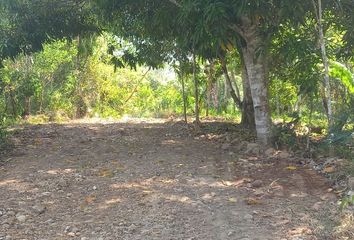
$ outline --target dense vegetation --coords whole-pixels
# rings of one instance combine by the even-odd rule
[[[326,143],[352,143],[354,98],[354,66],[353,1],[337,1],[257,1],[251,2],[239,0],[231,1],[168,1],[156,0],[142,1],[70,0],[64,1],[34,0],[3,1],[0,5],[0,56],[2,64],[0,71],[0,125],[4,126],[23,119],[36,118],[42,121],[55,121],[86,117],[121,117],[125,115],[141,117],[157,117],[194,115],[198,125],[200,115],[225,116],[240,120],[244,126],[256,130],[259,141],[268,144],[272,142],[290,144],[297,135],[324,134]],[[272,128],[271,118],[290,123]],[[5,136],[4,127],[0,127],[0,139]]]

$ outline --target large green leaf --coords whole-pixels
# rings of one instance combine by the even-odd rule
[[[341,81],[346,87],[351,94],[354,94],[354,79],[353,75],[347,67],[342,64],[338,62],[332,61],[330,64],[330,70],[329,72],[331,77],[334,78],[341,80]]]

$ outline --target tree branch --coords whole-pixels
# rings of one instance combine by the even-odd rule
[[[145,72],[141,78],[137,83],[135,87],[129,96],[124,102],[125,105],[133,96],[136,91],[137,93],[137,91],[140,81],[142,81],[150,71],[151,70],[150,66],[149,69]]]
[[[242,109],[242,104],[243,104],[241,100],[237,95],[232,85],[232,82],[229,75],[227,68],[226,62],[224,56],[219,56],[219,59],[221,63],[222,68],[226,82],[229,85],[230,91],[231,96],[239,109]]]

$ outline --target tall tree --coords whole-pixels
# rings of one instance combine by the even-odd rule
[[[313,5],[317,23],[317,27],[319,35],[319,41],[321,52],[322,59],[324,67],[324,91],[323,104],[324,104],[328,120],[328,124],[329,126],[333,125],[333,115],[332,110],[331,91],[330,81],[329,70],[329,62],[326,49],[326,42],[324,33],[323,18],[323,13],[322,0],[318,0],[317,3],[313,0],[312,1]]]
[[[306,17],[313,12],[311,1],[270,1],[259,0],[255,1],[241,0],[220,0],[216,1],[194,0],[140,0],[132,1],[124,0],[118,1],[96,0],[101,8],[105,10],[106,19],[111,19],[111,23],[119,28],[121,32],[135,39],[154,42],[167,40],[175,43],[180,49],[202,55],[211,48],[217,57],[218,45],[233,42],[236,46],[237,42],[247,74],[252,97],[257,137],[260,142],[266,145],[270,143],[271,135],[271,114],[269,105],[268,82],[269,52],[273,35],[279,31],[282,25],[290,23],[294,26],[303,22]],[[333,11],[337,10],[335,1],[326,0],[325,8]]]

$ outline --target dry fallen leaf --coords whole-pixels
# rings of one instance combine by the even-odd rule
[[[333,166],[329,166],[329,167],[324,168],[323,172],[326,173],[333,173],[335,170]]]
[[[222,184],[226,186],[232,186],[233,184],[233,182],[221,180]]]
[[[94,202],[96,199],[97,198],[96,195],[89,195],[91,196],[87,196],[85,199],[85,203],[87,204],[90,204]]]
[[[109,169],[101,169],[98,174],[100,177],[113,177],[114,175],[113,171]]]
[[[253,198],[250,198],[246,199],[247,206],[248,205],[258,205],[262,203],[258,200]]]
[[[92,204],[96,199],[97,198],[96,195],[90,195],[86,197],[85,198],[83,202],[80,206],[80,208],[81,210],[86,211],[88,209],[88,205]]]
[[[291,171],[296,170],[297,170],[297,167],[295,166],[290,166],[286,167],[286,169]]]
[[[125,166],[118,161],[116,160],[111,162],[113,163],[112,164],[116,170],[121,171],[125,170]]]
[[[299,227],[289,230],[289,234],[293,236],[299,236],[308,235],[312,234],[312,230],[308,227],[306,226],[302,226],[304,227]]]
[[[35,139],[34,143],[35,141],[35,145],[42,145],[42,140],[40,138],[36,138],[38,139]]]

